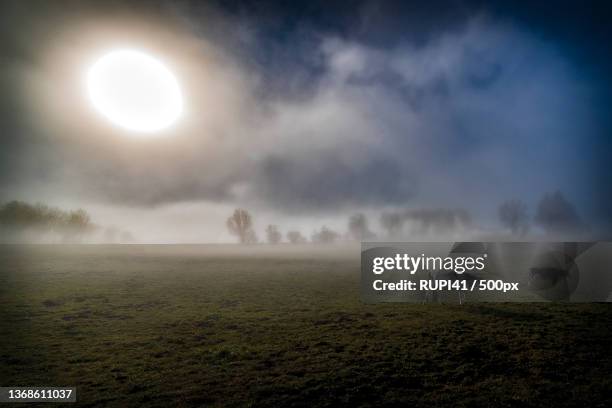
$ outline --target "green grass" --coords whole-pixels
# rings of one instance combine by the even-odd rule
[[[203,246],[1,246],[0,253],[0,377],[2,386],[78,386],[79,406],[156,407],[181,406],[449,406],[612,406],[612,361],[609,348],[612,331],[612,308],[607,304],[473,304],[469,305],[363,304],[359,298],[359,248],[286,248],[280,252],[269,247]]]

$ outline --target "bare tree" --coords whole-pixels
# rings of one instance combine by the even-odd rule
[[[256,235],[253,229],[253,222],[252,217],[249,212],[243,209],[236,209],[232,215],[227,219],[226,224],[228,229],[231,234],[237,236],[240,243],[252,243],[257,241]]]
[[[575,208],[563,195],[559,190],[555,192],[545,194],[538,204],[535,220],[548,234],[553,234],[576,233],[582,231],[584,226]]]
[[[289,231],[287,234],[287,240],[292,244],[299,244],[304,243],[306,242],[306,238],[299,231],[293,230],[294,231]]]
[[[353,215],[349,217],[348,226],[348,230],[350,237],[357,241],[361,241],[371,239],[375,237],[375,234],[369,230],[368,221],[365,215],[361,213]]]
[[[325,226],[323,226],[320,231],[314,232],[311,239],[313,243],[323,243],[327,244],[335,242],[340,236],[340,234],[332,230]]]
[[[521,236],[526,234],[529,228],[529,219],[527,205],[520,200],[508,200],[501,204],[498,210],[498,215],[503,226],[509,229],[513,235],[519,235]]]
[[[282,235],[276,225],[270,225],[266,228],[267,242],[271,244],[276,244],[280,243],[282,239]]]

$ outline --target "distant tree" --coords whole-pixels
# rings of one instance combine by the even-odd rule
[[[314,232],[312,236],[312,242],[317,243],[322,243],[327,244],[335,242],[340,236],[340,234],[330,229],[325,226],[323,226],[320,231]]]
[[[89,214],[84,209],[79,209],[77,210],[71,211],[65,215],[65,221],[62,229],[64,241],[80,241],[85,234],[92,231],[94,227],[91,221]]]
[[[527,205],[520,200],[508,200],[501,204],[498,210],[498,215],[503,226],[509,229],[513,235],[525,235],[529,228],[529,217],[527,207]]]
[[[60,221],[62,213],[56,210],[51,209],[43,204],[32,205],[21,201],[12,201],[3,205],[0,209],[0,225],[11,228],[24,229],[34,227],[40,228],[43,227],[51,227],[55,221]]]
[[[275,225],[269,225],[266,229],[266,234],[268,243],[272,244],[276,244],[280,243],[282,239],[282,235],[278,229],[279,228]]]
[[[236,209],[232,215],[227,220],[226,224],[228,229],[231,234],[237,236],[240,243],[251,243],[257,239],[253,227],[253,223],[252,216],[245,209]]]
[[[70,211],[68,214],[66,225],[75,229],[79,231],[83,230],[89,227],[91,223],[91,219],[89,215],[85,210],[81,209],[76,209],[78,210]]]
[[[298,244],[305,243],[306,239],[299,231],[293,230],[294,231],[289,231],[287,234],[287,240],[292,244]]]
[[[402,228],[404,219],[401,213],[395,212],[383,212],[380,217],[380,223],[383,228],[386,232],[388,237],[394,237],[398,235]]]
[[[365,215],[361,213],[353,215],[349,217],[348,225],[348,229],[349,235],[353,240],[361,241],[371,239],[375,237],[375,234],[369,230],[368,221]]]
[[[535,218],[535,222],[539,225],[549,234],[559,234],[580,232],[584,227],[575,207],[567,200],[559,190],[552,193],[548,193],[539,201]]]

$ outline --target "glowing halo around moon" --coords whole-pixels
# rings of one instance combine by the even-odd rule
[[[116,125],[130,131],[142,133],[154,133],[167,128],[177,121],[183,110],[183,99],[178,82],[173,73],[157,59],[143,52],[130,49],[122,49],[109,52],[96,61],[87,72],[86,85],[90,100],[97,111]]]

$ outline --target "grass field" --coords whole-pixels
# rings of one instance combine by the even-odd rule
[[[607,304],[476,304],[468,305],[362,304],[359,295],[359,248],[200,246],[0,246],[0,373],[2,386],[78,386],[79,406],[156,407],[183,406],[424,406],[553,406],[612,406],[612,307]]]

